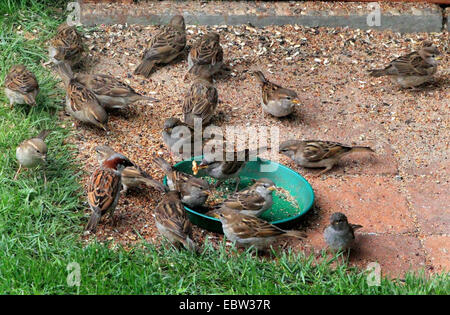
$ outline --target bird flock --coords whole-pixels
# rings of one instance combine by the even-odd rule
[[[179,171],[161,157],[153,156],[152,162],[167,176],[166,186],[154,179],[124,155],[107,146],[96,146],[98,166],[91,175],[87,189],[87,197],[92,213],[85,229],[87,233],[94,233],[102,218],[107,214],[114,224],[114,212],[120,196],[130,188],[143,184],[160,192],[162,197],[154,212],[157,230],[176,247],[181,247],[198,252],[201,247],[192,237],[192,226],[183,206],[195,209],[203,206],[211,195],[211,185],[203,178],[194,176],[200,169],[204,169],[207,175],[216,179],[215,189],[226,180],[232,178],[236,180],[236,190],[209,213],[220,220],[225,236],[239,247],[252,247],[263,252],[282,237],[306,238],[305,233],[295,230],[285,231],[258,217],[273,206],[272,192],[278,188],[272,180],[265,178],[254,180],[252,185],[238,192],[239,175],[252,153],[248,148],[240,152],[204,153],[201,163],[192,162],[193,175]],[[81,61],[84,49],[81,35],[74,26],[63,23],[58,28],[56,34],[49,44],[49,62],[64,82],[66,93],[65,111],[77,122],[89,124],[107,131],[108,113],[111,109],[124,109],[140,99],[154,104],[158,99],[138,94],[128,85],[109,75],[75,73],[71,70]],[[183,144],[194,146],[194,137],[182,135],[182,130],[192,131],[197,120],[203,129],[213,119],[218,103],[218,92],[214,85],[213,76],[231,71],[225,64],[219,33],[210,32],[196,39],[189,52],[187,59],[188,67],[185,80],[192,78],[192,83],[186,94],[182,109],[183,120],[173,117],[164,120],[162,138],[171,154],[186,157],[194,156],[193,152],[183,152]],[[414,88],[431,80],[436,72],[438,63],[436,58],[440,53],[432,42],[424,41],[419,50],[395,59],[384,68],[371,70],[370,75],[375,77],[388,76],[403,88]],[[300,166],[308,168],[324,168],[318,176],[332,169],[344,155],[357,151],[375,153],[371,148],[362,146],[349,146],[334,142],[317,140],[288,140],[281,143],[278,152],[290,158]],[[150,41],[134,74],[148,78],[155,66],[168,64],[185,54],[186,48],[185,22],[183,16],[177,14]],[[261,71],[253,71],[261,86],[261,113],[279,117],[289,116],[301,103],[296,92],[269,81]],[[39,92],[39,85],[35,75],[22,65],[13,65],[5,79],[5,92],[11,107],[15,104],[36,105],[36,97]],[[14,178],[16,179],[23,168],[33,168],[46,163],[47,149],[45,138],[51,131],[43,130],[35,137],[24,141],[17,147],[16,154],[19,166]],[[331,215],[330,224],[324,231],[324,238],[329,247],[335,250],[349,249],[355,238],[354,231],[362,226],[348,223],[346,215],[338,212]],[[201,146],[209,139],[201,138]],[[239,154],[244,155],[245,159],[238,159]]]

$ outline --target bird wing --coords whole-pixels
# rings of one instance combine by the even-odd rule
[[[110,169],[104,168],[97,168],[91,176],[87,191],[89,205],[94,209],[99,209],[102,215],[112,206],[120,189],[120,177],[117,173]]]

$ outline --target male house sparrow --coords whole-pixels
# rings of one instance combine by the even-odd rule
[[[257,180],[253,185],[235,193],[224,201],[222,205],[228,208],[236,210],[242,214],[254,216],[258,216],[271,207],[273,203],[273,199],[272,192],[277,188],[272,180],[266,178],[262,178]]]
[[[35,99],[39,91],[39,86],[36,78],[34,74],[27,69],[24,65],[14,65],[10,70],[5,79],[5,93],[8,98],[10,102],[10,108],[15,104],[27,104],[32,106],[36,105]]]
[[[362,227],[361,225],[349,224],[346,217],[343,213],[337,212],[332,214],[330,220],[330,224],[324,231],[324,237],[326,242],[332,249],[337,250],[344,250],[349,249],[353,243],[355,239],[354,231]]]
[[[57,33],[50,43],[49,48],[49,54],[50,62],[57,64],[64,62],[68,63],[72,67],[76,65],[81,59],[84,48],[83,48],[81,35],[78,32],[74,26],[70,26],[66,23],[62,23],[58,28]]]
[[[175,15],[170,21],[168,25],[164,27],[162,31],[161,31],[152,38],[147,49],[142,56],[142,62],[133,73],[137,75],[142,75],[145,77],[149,77],[152,70],[155,64],[168,64],[184,52],[183,51],[186,45],[186,41],[185,24],[183,16],[179,15]]]
[[[166,161],[161,157],[157,157],[152,161],[161,168],[167,177],[167,184],[170,190],[177,190],[180,194],[181,202],[192,209],[202,206],[206,201],[210,193],[209,190],[209,186],[208,182],[202,179],[175,169]]]
[[[267,112],[272,115],[276,117],[283,117],[291,114],[294,110],[294,106],[300,103],[296,92],[292,90],[284,88],[276,84],[269,82],[265,77],[261,71],[255,71],[254,73],[259,81],[261,82],[261,104],[263,112]]]
[[[194,70],[200,72],[205,72],[212,76],[221,70],[223,66],[223,50],[220,44],[220,34],[213,32],[209,32],[196,41],[192,46],[188,55],[188,73],[192,71],[194,66],[198,69]]]
[[[144,184],[157,190],[161,192],[165,192],[166,190],[163,184],[158,181],[154,180],[151,176],[144,172],[140,167],[133,163],[133,166],[129,166],[125,168],[122,172],[121,179],[122,187],[123,185],[122,193],[127,193],[125,192],[129,189],[127,188],[138,187],[142,184]],[[95,147],[95,151],[97,152],[97,158],[100,165],[108,158],[117,152],[110,147],[105,145]]]
[[[19,163],[19,168],[14,177],[14,180],[16,180],[22,168],[23,167],[27,168],[34,167],[45,164],[47,155],[47,146],[44,141],[47,136],[50,132],[49,130],[43,130],[35,137],[24,141],[17,147],[16,152],[16,157]],[[44,173],[44,180],[46,183],[45,171]]]
[[[121,185],[121,174],[124,168],[133,165],[125,156],[115,153],[107,158],[91,175],[87,190],[88,202],[92,211],[92,214],[86,227],[86,230],[94,233],[99,222],[102,216],[109,213],[109,217],[112,218],[120,195]]]
[[[183,107],[184,121],[190,128],[194,128],[194,119],[201,119],[202,126],[206,126],[212,119],[218,103],[218,95],[217,90],[211,82],[211,77],[207,75],[202,75],[202,77],[197,78],[190,87],[185,97]]]
[[[137,101],[144,100],[152,102],[160,101],[154,98],[141,95],[135,92],[134,89],[117,79],[111,76],[102,74],[84,74],[78,73],[74,75],[76,80],[77,81],[92,91],[95,95],[102,106],[106,109],[121,109],[126,108],[131,104]]]
[[[287,231],[281,229],[257,217],[243,214],[235,210],[223,206],[215,215],[222,223],[222,228],[226,237],[240,247],[249,247],[253,245],[258,251],[266,251],[274,242],[283,237],[305,238],[307,236],[303,232],[291,230]]]
[[[108,116],[104,108],[100,104],[94,93],[76,80],[69,65],[63,62],[55,66],[65,84],[66,88],[66,104],[65,108],[68,114],[80,121],[92,124],[107,131],[106,126],[108,120]]]
[[[190,222],[179,197],[179,192],[175,191],[170,191],[164,195],[162,199],[155,209],[155,220],[158,231],[171,242],[178,249],[182,244],[186,249],[198,252],[198,247],[192,239],[192,224]]]
[[[333,166],[336,165],[343,156],[355,152],[374,152],[370,147],[356,146],[348,146],[335,142],[326,141],[308,140],[304,141],[300,140],[288,140],[281,143],[279,148],[279,152],[289,157],[300,166],[310,168],[320,168],[324,167],[326,168],[317,174],[317,177],[332,169]]]
[[[431,41],[424,41],[421,48],[417,51],[408,54],[395,59],[389,63],[390,64],[383,69],[376,69],[370,70],[370,75],[374,77],[378,77],[386,75],[391,76],[393,81],[400,85],[401,87],[406,88],[418,86],[426,82],[430,81],[437,70],[438,63],[434,58],[441,53]]]

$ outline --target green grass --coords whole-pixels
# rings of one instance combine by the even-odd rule
[[[1,88],[0,97],[0,294],[214,294],[446,294],[450,293],[448,273],[429,278],[419,275],[407,275],[402,283],[383,279],[380,287],[368,287],[365,273],[341,264],[331,268],[332,260],[323,259],[321,263],[315,264],[311,258],[289,252],[280,254],[273,260],[256,258],[248,252],[239,253],[222,245],[217,251],[207,243],[203,253],[198,256],[185,251],[177,251],[168,246],[160,247],[146,244],[127,250],[97,243],[85,244],[80,241],[83,224],[87,221],[84,216],[83,193],[77,180],[82,169],[73,159],[74,147],[64,143],[71,131],[61,127],[56,114],[63,104],[63,92],[57,88],[57,81],[47,69],[41,66],[41,62],[46,60],[46,42],[63,19],[62,14],[49,8],[55,1],[16,1],[9,0],[0,2],[0,83],[13,63],[23,63],[37,75],[41,88],[36,107],[17,106],[11,111],[7,106],[7,100]],[[37,172],[27,171],[22,173],[17,181],[12,180],[18,166],[15,157],[15,147],[25,139],[35,135],[44,128],[54,130],[47,138],[49,148],[47,173],[48,183],[44,190],[42,176]],[[66,281],[69,274],[67,267],[72,261],[80,264],[81,286],[69,286]],[[58,8],[65,7],[62,1]]]

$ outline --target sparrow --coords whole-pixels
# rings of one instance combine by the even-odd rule
[[[330,224],[324,231],[324,236],[325,240],[329,247],[335,250],[349,250],[355,239],[354,231],[362,227],[361,225],[349,224],[346,217],[343,213],[337,212],[331,215]]]
[[[272,192],[277,188],[272,180],[266,178],[262,178],[255,181],[253,185],[235,193],[223,202],[222,206],[232,209],[237,210],[238,212],[246,215],[257,216],[261,215],[265,211],[270,209],[273,204],[273,199]]]
[[[377,69],[369,70],[371,76],[376,77],[384,76],[386,75],[391,76],[392,80],[404,88],[415,87],[431,80],[434,74],[436,73],[438,64],[437,60],[435,59],[440,53],[436,46],[431,41],[424,41],[421,48],[417,51],[412,52],[395,59],[388,64],[384,69]]]
[[[249,149],[245,149],[245,150],[237,152],[227,152],[223,151],[221,155],[215,152],[207,152],[205,153],[201,162],[198,166],[199,171],[200,170],[204,169],[208,176],[216,178],[219,181],[215,184],[215,188],[219,187],[224,180],[232,178],[236,178],[236,183],[235,192],[237,191],[240,181],[239,174],[246,164],[250,159],[250,157],[255,155],[255,152],[250,151]]]
[[[14,177],[15,181],[21,171],[22,167],[28,168],[32,168],[40,165],[44,165],[46,161],[47,153],[48,149],[46,144],[44,141],[50,132],[49,130],[43,130],[35,137],[24,141],[17,147],[16,152],[16,157],[19,163],[19,168]],[[44,171],[44,181],[46,184],[46,177]]]
[[[205,72],[212,76],[221,70],[223,66],[223,50],[220,44],[220,34],[213,32],[209,32],[204,35],[193,44],[188,55],[188,73],[195,69],[192,68],[196,66],[195,72]]]
[[[57,33],[54,38],[50,41],[49,50],[49,63],[60,64],[58,63],[64,62],[68,63],[72,67],[76,65],[81,59],[84,49],[82,44],[82,40],[81,36],[78,32],[74,26],[70,26],[66,23],[62,23],[57,29]]]
[[[112,218],[120,195],[121,185],[121,174],[124,168],[133,165],[125,156],[116,153],[107,158],[102,163],[93,173],[90,178],[87,191],[88,202],[92,211],[92,214],[86,227],[86,230],[95,233],[96,229],[101,217],[108,213],[110,218]]]
[[[171,242],[174,246],[178,248],[182,245],[187,249],[195,252],[199,251],[198,247],[192,239],[192,225],[189,220],[179,196],[179,192],[175,191],[170,191],[162,197],[162,199],[155,209],[155,220],[158,231]]]
[[[275,242],[279,239],[285,237],[306,238],[306,234],[300,231],[288,230],[290,231],[283,230],[257,217],[243,214],[235,210],[225,207],[223,207],[213,215],[220,220],[222,224],[222,228],[226,238],[235,243],[237,246],[246,248],[252,246],[259,251],[266,251]]]
[[[151,187],[161,192],[166,192],[164,185],[158,181],[154,180],[151,176],[146,173],[138,166],[132,162],[133,166],[129,166],[122,170],[121,181],[123,188],[121,192],[126,193],[128,189],[134,187],[139,187],[142,183],[149,187]],[[113,155],[118,153],[108,146],[104,145],[95,147],[95,151],[97,152],[97,158],[100,165],[108,158]]]
[[[166,119],[163,126],[162,135],[163,141],[166,145],[171,153],[175,155],[184,159],[188,159],[192,157],[197,155],[201,155],[203,147],[209,139],[209,136],[203,133],[203,131],[199,138],[190,127],[190,126],[184,123],[180,119],[173,117],[169,117],[171,118]],[[195,151],[198,150],[199,152]]]
[[[93,92],[85,86],[76,80],[69,65],[64,62],[57,64],[56,68],[65,84],[66,88],[66,104],[65,108],[67,113],[79,121],[92,124],[107,131],[106,126],[108,120],[108,116],[104,108],[100,104],[97,98]]]
[[[144,100],[151,102],[158,102],[159,100],[154,98],[141,95],[135,92],[134,89],[117,79],[111,76],[102,74],[84,74],[78,73],[74,76],[76,81],[80,83],[92,91],[97,98],[101,106],[108,110],[109,109],[126,109],[131,104],[137,101]]]
[[[152,38],[149,44],[149,48],[144,53],[142,57],[142,63],[135,69],[134,74],[143,76],[148,78],[155,64],[168,64],[182,54],[186,45],[186,41],[185,22],[183,16],[179,15],[175,15],[170,21],[168,25],[164,27],[161,31]]]
[[[14,104],[25,104],[33,106],[37,104],[35,99],[39,91],[39,85],[37,80],[34,74],[27,69],[24,65],[20,64],[21,65],[16,65],[11,68],[5,79],[5,93],[8,98],[10,102],[10,107],[12,108]]]
[[[180,194],[181,202],[191,209],[195,209],[204,205],[210,193],[209,183],[202,179],[186,173],[177,170],[161,157],[155,157],[152,162],[161,168],[167,177],[167,185],[171,191],[176,189]]]
[[[185,97],[183,107],[184,121],[190,128],[194,128],[194,119],[201,119],[202,126],[206,126],[211,120],[217,107],[218,101],[218,95],[217,90],[212,83],[211,77],[207,74],[202,74],[202,77],[198,77],[191,85]]]
[[[281,143],[279,149],[279,153],[287,156],[299,165],[303,167],[312,168],[320,168],[324,167],[326,168],[316,175],[319,176],[332,169],[333,166],[336,165],[343,156],[355,152],[374,152],[370,147],[358,146],[348,146],[335,142],[315,140],[288,140]]]
[[[269,82],[261,71],[255,71],[254,73],[261,84],[261,99],[262,113],[266,112],[276,117],[283,117],[291,114],[294,110],[294,106],[300,104],[298,97],[296,92],[292,90],[284,88],[276,84]]]

